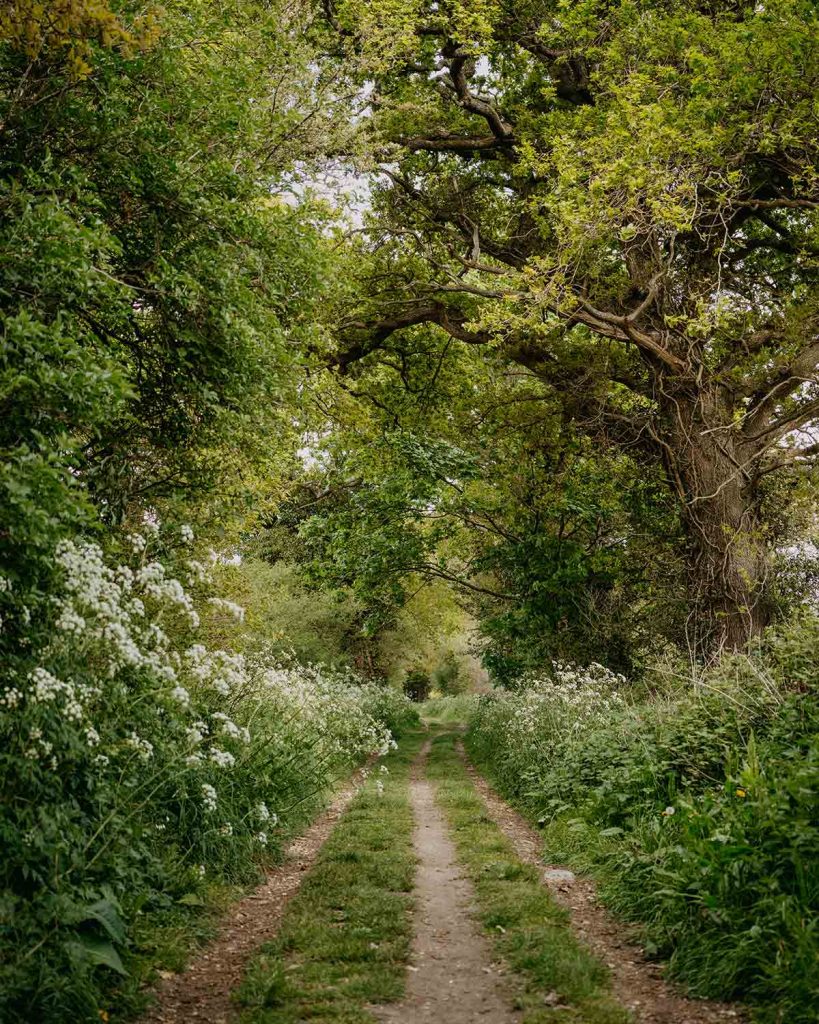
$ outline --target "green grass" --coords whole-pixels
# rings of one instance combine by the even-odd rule
[[[168,899],[158,908],[142,914],[136,918],[126,963],[128,975],[112,989],[103,1007],[109,1014],[112,1024],[129,1021],[146,1011],[155,1000],[154,987],[161,971],[181,972],[202,948],[217,935],[231,906],[254,889],[264,878],[264,870],[280,863],[284,850],[291,840],[304,831],[329,801],[333,792],[345,785],[346,779],[340,779],[332,788],[298,804],[275,832],[275,842],[257,862],[258,874],[245,884],[232,884],[216,881],[201,886],[197,891],[185,895],[194,897],[195,902]]]
[[[518,858],[509,840],[488,816],[485,804],[476,791],[455,748],[456,735],[445,732],[434,739],[428,763],[428,775],[437,785],[437,799],[452,829],[458,857],[475,888],[481,923],[494,939],[496,951],[524,981],[520,1003],[525,1024],[625,1024],[632,1018],[608,993],[608,970],[573,937],[567,912],[557,905],[541,882],[538,871]],[[545,997],[550,996],[555,1003],[545,1006]]]
[[[429,699],[420,706],[422,718],[429,723],[447,725],[465,724],[473,707],[476,695],[467,693],[455,695],[438,697]]]
[[[371,1024],[373,1018],[365,1006],[399,1000],[403,994],[412,933],[412,890],[416,863],[412,843],[413,822],[408,791],[409,770],[424,738],[420,732],[405,736],[399,749],[384,759],[390,775],[383,775],[376,768],[333,832],[301,888],[287,908],[276,940],[264,946],[253,960],[236,997],[243,1006],[242,1024],[294,1024],[301,1021],[340,1024]],[[384,795],[377,794],[377,781],[383,782]]]

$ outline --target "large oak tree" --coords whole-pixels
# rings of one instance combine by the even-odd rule
[[[460,343],[486,345],[542,378],[560,393],[566,418],[598,442],[660,466],[679,503],[687,538],[695,641],[702,650],[738,645],[767,623],[771,534],[770,487],[781,497],[819,454],[813,430],[819,415],[817,89],[819,75],[819,26],[815,6],[805,0],[774,0],[770,3],[635,0],[418,2],[340,0],[323,5],[333,50],[365,87],[362,127],[377,176],[365,291],[341,319],[334,363],[345,374],[393,349],[411,347],[414,324],[433,324]]]

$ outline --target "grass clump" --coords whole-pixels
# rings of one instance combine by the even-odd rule
[[[537,869],[519,860],[509,840],[490,818],[455,749],[455,734],[445,733],[435,738],[429,757],[428,774],[437,783],[437,799],[451,825],[458,856],[474,886],[482,924],[493,937],[497,953],[525,980],[520,1002],[525,1024],[548,1024],[558,1021],[570,1024],[626,1024],[631,1016],[608,995],[608,970],[574,938],[567,913],[556,904],[540,880]],[[545,1005],[544,996],[554,992],[559,999],[552,1005]]]
[[[250,966],[238,994],[244,1024],[293,1024],[305,1020],[351,1024],[374,1020],[365,1006],[399,1000],[402,995],[412,932],[411,909],[415,858],[412,842],[413,819],[408,794],[409,769],[423,739],[421,732],[408,735],[401,745],[382,762],[387,771],[376,768],[335,829],[297,895],[287,907],[277,939],[263,947]]]
[[[669,960],[670,970],[697,995],[750,1002],[756,1020],[768,1024],[814,1024],[819,1003],[819,771],[819,674],[815,654],[819,640],[819,620],[812,616],[771,636],[752,656],[729,657],[690,685],[664,686],[636,702],[617,697],[620,680],[591,679],[582,671],[558,687],[538,683],[518,693],[483,700],[475,709],[467,742],[471,754],[506,794],[543,827],[548,859],[563,860],[596,873],[604,900],[621,916],[643,924],[647,950]]]

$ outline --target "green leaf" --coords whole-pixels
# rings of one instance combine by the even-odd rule
[[[205,901],[196,893],[192,892],[185,894],[176,901],[179,904],[201,907],[205,905]]]
[[[115,948],[109,940],[93,936],[79,936],[78,938],[66,943],[66,949],[73,960],[94,966],[106,966],[124,976],[128,974]]]
[[[101,924],[112,940],[118,943],[124,943],[126,939],[126,931],[115,904],[111,899],[103,898],[92,904],[83,906],[75,906],[66,919],[66,923],[77,924],[94,920]]]

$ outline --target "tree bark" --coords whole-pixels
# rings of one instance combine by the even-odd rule
[[[752,456],[741,439],[733,419],[734,403],[727,389],[706,385],[664,396],[661,402],[663,425],[660,433],[669,439],[663,446],[666,465],[681,499],[682,519],[688,539],[690,586],[689,645],[698,657],[713,658],[725,650],[736,650],[760,633],[771,618],[767,590],[771,553],[760,510]]]

